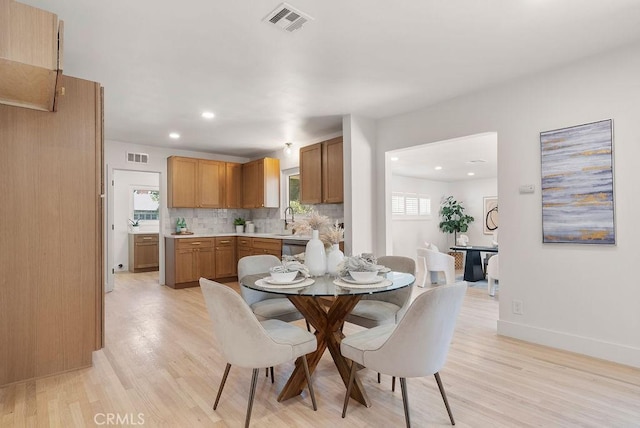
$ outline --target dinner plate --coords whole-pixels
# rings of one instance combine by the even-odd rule
[[[303,276],[300,277],[295,278],[291,281],[279,281],[271,277],[264,278],[264,281],[272,285],[288,285],[297,284],[307,279]]]
[[[265,280],[267,279],[261,279],[256,281],[254,285],[264,288],[282,289],[297,288],[305,287],[314,284],[315,280],[311,278],[302,278],[302,280],[294,283],[289,283],[285,284],[281,283],[270,283]]]
[[[385,278],[381,276],[377,276],[372,280],[366,280],[362,281],[356,280],[349,276],[344,276],[346,277],[340,277],[341,280],[348,283],[353,284],[363,285],[364,284],[376,284],[384,280]]]
[[[347,282],[342,278],[338,278],[333,281],[334,284],[343,288],[358,289],[367,289],[382,288],[387,287],[393,284],[391,280],[383,278],[380,282],[372,283],[367,283],[359,284]]]

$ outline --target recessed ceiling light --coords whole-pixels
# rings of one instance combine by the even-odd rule
[[[169,135],[170,138],[173,139],[178,139],[180,138],[180,134],[176,132],[171,132]]]
[[[202,113],[202,117],[206,119],[211,119],[215,117],[215,114],[213,112],[205,111]]]
[[[473,176],[476,174],[473,172],[468,172],[467,175],[469,176]]]
[[[399,157],[391,157],[390,160],[393,161],[398,161],[399,159]]]
[[[441,170],[444,169],[440,166],[437,166],[433,169],[437,170]]]

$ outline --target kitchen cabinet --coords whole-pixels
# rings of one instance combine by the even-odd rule
[[[201,276],[210,279],[214,279],[216,275],[215,264],[215,255],[214,238],[183,238],[179,239],[169,238],[165,238],[165,256],[166,262],[165,271],[165,281],[167,285],[173,288],[182,288],[198,286],[198,281]]]
[[[219,278],[232,277],[237,275],[236,241],[236,237],[216,237],[214,243],[215,241],[215,278]]]
[[[225,208],[242,208],[243,204],[242,205],[243,198],[242,194],[243,188],[243,165],[239,163],[235,163],[227,162],[225,166],[226,173],[225,176]]]
[[[226,169],[225,162],[202,159],[172,156],[167,159],[168,177],[168,208],[223,208],[226,176]]]
[[[149,234],[129,234],[129,260],[128,265],[129,271],[134,273],[141,272],[157,271],[159,268],[159,236],[156,232]]]
[[[278,208],[280,201],[280,168],[279,159],[271,158],[264,158],[243,164],[242,171],[242,185],[243,191],[242,208]]]
[[[300,148],[300,199],[303,204],[336,203],[342,203],[344,199],[343,170],[343,141],[341,136],[333,139]]]
[[[15,106],[46,111],[55,111],[62,92],[63,22],[58,20],[57,15],[40,9],[10,0],[0,0],[0,103]]]
[[[237,261],[243,257],[251,255],[257,255],[270,254],[280,258],[282,257],[282,240],[269,238],[260,238],[238,237],[237,240]]]

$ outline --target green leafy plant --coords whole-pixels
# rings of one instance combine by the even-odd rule
[[[138,219],[134,220],[128,219],[128,220],[130,223],[132,227],[137,227],[139,226],[139,222],[140,220]]]
[[[463,232],[467,232],[469,225],[474,221],[474,217],[464,214],[465,209],[462,204],[453,198],[453,196],[448,196],[441,204],[439,213],[441,218],[439,225],[440,230],[445,233],[454,233],[454,243],[457,242],[457,233]]]
[[[234,219],[233,224],[236,226],[244,226],[246,222],[244,218],[239,217],[239,218]]]

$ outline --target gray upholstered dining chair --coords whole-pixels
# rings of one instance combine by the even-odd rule
[[[414,300],[403,317],[397,325],[390,324],[359,332],[344,338],[341,343],[341,354],[351,360],[351,371],[344,403],[342,417],[346,416],[347,407],[358,366],[364,366],[379,372],[399,377],[402,393],[406,425],[410,428],[410,418],[406,382],[406,378],[434,375],[440,391],[452,425],[455,423],[439,373],[445,363],[457,319],[467,287],[466,281],[428,289]]]
[[[409,286],[400,289],[382,293],[377,293],[363,296],[362,298],[356,305],[350,314],[346,317],[346,321],[355,324],[368,328],[386,324],[394,324],[398,322],[406,310],[408,306],[413,288],[413,286]],[[408,273],[415,275],[415,261],[411,258],[400,256],[383,256],[378,258],[378,264],[388,267],[393,271]]]
[[[252,377],[245,423],[245,427],[249,427],[259,368],[270,367],[301,357],[314,410],[318,410],[307,363],[306,355],[316,350],[317,342],[314,335],[298,327],[279,320],[258,321],[246,303],[234,290],[227,286],[201,277],[200,285],[219,345],[219,349],[227,362],[213,408],[217,408],[228,375],[232,365],[253,369]]]
[[[280,295],[250,289],[246,287],[240,287],[242,297],[250,307],[253,312],[260,321],[270,319],[277,319],[286,322],[296,321],[304,318],[303,316],[287,298]],[[280,265],[281,261],[276,256],[270,255],[255,255],[251,256],[245,256],[238,261],[238,278],[239,280],[248,275],[269,272],[270,268]]]

